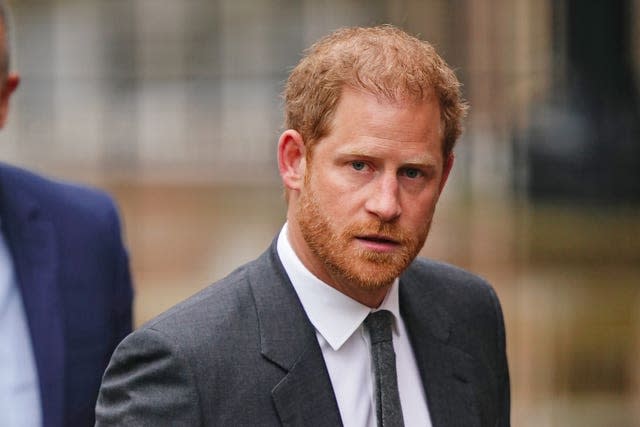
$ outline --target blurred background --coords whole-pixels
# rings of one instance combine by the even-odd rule
[[[515,426],[640,426],[640,103],[638,81],[640,66],[640,0],[47,0],[14,0],[13,63],[24,79],[14,99],[7,129],[0,134],[0,159],[64,179],[87,183],[107,190],[119,201],[137,291],[136,326],[262,253],[284,222],[285,206],[274,159],[282,120],[280,93],[289,70],[295,65],[303,49],[323,34],[342,26],[393,23],[432,42],[458,73],[472,107],[464,135],[457,148],[457,161],[422,255],[461,265],[491,280],[501,298],[506,320]]]

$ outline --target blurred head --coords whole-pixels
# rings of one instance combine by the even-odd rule
[[[8,74],[10,62],[9,51],[8,47],[9,43],[8,28],[8,12],[7,7],[4,0],[0,0],[0,31],[1,35],[0,40],[0,77],[4,80]]]
[[[18,74],[10,71],[10,44],[9,40],[10,30],[10,23],[8,6],[4,0],[0,0],[0,128],[4,127],[9,109],[9,101],[11,96],[19,84],[20,78]]]
[[[357,89],[388,101],[409,100],[419,102],[434,96],[440,107],[443,136],[442,150],[445,158],[450,154],[462,130],[462,121],[467,107],[461,96],[460,84],[454,73],[428,42],[420,40],[393,26],[384,25],[370,28],[347,28],[338,30],[319,40],[307,50],[306,54],[290,74],[284,93],[285,103],[285,127],[299,132],[304,139],[308,155],[312,153],[314,145],[329,133],[333,115],[344,88]]]

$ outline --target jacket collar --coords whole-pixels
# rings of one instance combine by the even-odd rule
[[[414,276],[411,267],[401,276],[400,289],[400,300],[401,312],[411,338],[412,346],[425,391],[432,424],[435,427],[461,425],[472,427],[480,426],[481,420],[472,383],[474,360],[469,354],[450,344],[449,339],[454,323],[453,318],[440,303],[441,299],[424,279]]]
[[[259,322],[260,343],[262,355],[284,371],[284,376],[272,391],[272,398],[281,421],[283,425],[342,425],[340,414],[326,366],[315,334],[315,330],[306,315],[277,255],[275,240],[268,251],[253,266],[254,270],[248,277],[260,279],[250,283],[255,300]]]
[[[16,178],[23,171],[0,165],[0,206],[3,228],[12,256],[16,275],[26,312],[39,379],[44,425],[61,425],[64,384],[64,343],[60,296],[58,289],[58,252],[54,226],[36,199],[25,187],[25,180],[30,179],[26,174]]]
[[[325,363],[312,325],[307,317],[278,257],[275,240],[269,250],[251,267],[255,270],[248,276],[257,279],[250,283],[255,300],[259,322],[262,355],[284,371],[283,379],[272,389],[272,398],[283,425],[342,425],[339,411]],[[439,299],[428,285],[412,274],[411,268],[400,278],[400,304],[401,312],[409,333],[424,387],[433,427],[454,425],[479,426],[481,421],[472,383],[474,361],[471,356],[449,343],[454,318],[438,303]]]

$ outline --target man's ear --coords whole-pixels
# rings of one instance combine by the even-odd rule
[[[9,101],[11,96],[19,85],[20,81],[20,76],[16,73],[9,73],[6,78],[4,83],[0,91],[0,128],[4,127],[8,115],[9,107]]]
[[[448,179],[448,178],[453,166],[455,157],[453,153],[450,153],[444,161],[443,168],[442,176],[441,177],[441,181],[439,185],[439,192],[440,194],[443,190]]]
[[[302,136],[296,130],[288,129],[280,136],[278,146],[278,161],[279,171],[283,182],[286,189],[291,190],[300,190],[303,184],[306,168],[306,149]]]

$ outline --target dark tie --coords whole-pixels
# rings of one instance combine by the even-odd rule
[[[404,425],[397,381],[395,354],[393,347],[391,326],[393,317],[392,313],[386,310],[382,310],[369,314],[365,320],[364,324],[370,335],[372,360],[375,372],[375,394],[377,419],[379,427],[396,427]]]

